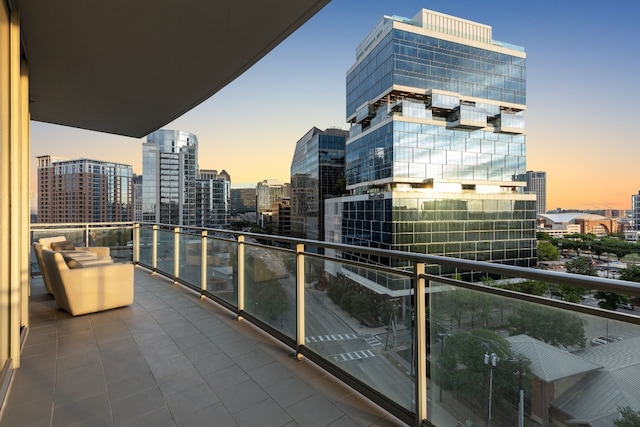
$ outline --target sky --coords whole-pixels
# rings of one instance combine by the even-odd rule
[[[355,61],[355,49],[384,14],[412,18],[422,7],[492,26],[493,39],[525,47],[527,55],[527,170],[547,171],[547,209],[630,209],[631,196],[640,190],[639,144],[640,98],[640,24],[640,3],[632,0],[601,2],[590,0],[533,1],[495,0],[334,0],[245,73],[209,99],[163,128],[192,132],[199,140],[199,168],[226,170],[231,176],[233,186],[252,186],[265,179],[290,180],[290,166],[296,142],[312,127],[349,129],[345,117],[345,78],[347,70]],[[35,185],[36,156],[49,155],[71,158],[86,158],[131,164],[135,173],[142,174],[142,140],[35,122],[31,123],[32,186]]]

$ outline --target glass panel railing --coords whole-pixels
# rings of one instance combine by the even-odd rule
[[[173,230],[157,230],[157,268],[159,271],[172,276],[174,273],[174,234]]]
[[[139,255],[140,259],[139,260],[140,263],[147,266],[151,266],[153,261],[152,256],[152,251],[153,231],[151,227],[140,227]]]
[[[202,237],[196,234],[188,234],[180,233],[178,237],[179,239],[179,251],[180,259],[178,276],[195,287],[201,288],[202,247]]]
[[[268,247],[260,235],[231,232],[219,235],[208,229],[205,263],[202,267],[202,230],[188,227],[182,228],[175,254],[175,229],[162,225],[141,224],[139,238],[140,262],[197,288],[206,272],[205,293],[238,308],[239,277],[244,276],[244,311],[248,318],[259,319],[270,334],[274,329],[302,345],[297,350],[323,363],[323,367],[410,424],[417,417],[427,418],[435,426],[569,425],[588,420],[609,426],[627,406],[637,412],[640,353],[640,318],[627,296],[640,297],[640,288],[632,282],[433,256],[387,251],[269,236]],[[78,245],[85,241],[109,244],[113,251],[129,250],[129,226],[106,227],[86,224],[75,227],[64,225],[32,226],[33,240],[46,236],[63,235]],[[426,312],[414,313],[414,286],[425,281]],[[297,284],[304,285],[304,325],[297,325]],[[357,261],[368,259],[396,268],[375,266]],[[426,319],[426,333],[416,336],[415,329],[423,326]],[[155,232],[157,260],[152,259]],[[296,278],[297,267],[301,267],[305,277]],[[418,283],[416,272],[425,270]],[[339,258],[321,254],[339,253]],[[591,273],[588,262],[584,274]]]
[[[485,278],[478,282],[491,287],[516,289],[529,295],[504,296],[491,293],[486,288],[470,289],[449,283],[432,282],[429,291],[430,306],[429,315],[430,332],[429,345],[431,405],[429,421],[438,426],[463,424],[502,426],[511,425],[552,425],[569,420],[598,420],[612,422],[621,408],[632,404],[638,397],[637,385],[632,381],[640,364],[640,326],[625,321],[624,308],[607,311],[589,306],[589,292],[564,284],[520,278]]]
[[[109,247],[111,257],[117,262],[128,262],[133,260],[133,230],[132,226],[126,226],[124,227],[116,227],[100,228],[90,227],[89,233],[90,237],[90,246],[98,246]]]
[[[359,274],[354,273],[354,269],[342,264],[307,256],[305,260],[305,286],[307,294],[305,312],[305,345],[339,368],[347,372],[369,386],[377,390],[408,410],[413,411],[414,391],[414,349],[411,289],[393,291],[387,287],[378,285],[369,278],[384,277],[384,283],[395,283],[407,281],[407,275],[376,271],[372,268],[363,267],[357,270]]]
[[[276,329],[293,338],[296,332],[296,288],[295,277],[291,273],[292,258],[295,266],[295,254],[283,249],[247,244],[245,248],[245,311]]]
[[[237,307],[237,244],[235,241],[213,238],[209,238],[207,246],[207,280],[205,290],[235,307]]]

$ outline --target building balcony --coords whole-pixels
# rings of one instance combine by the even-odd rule
[[[21,367],[15,371],[2,408],[0,427],[10,426],[249,425],[432,425],[436,426],[485,425],[610,425],[624,406],[638,411],[640,370],[640,319],[633,310],[600,310],[588,299],[577,305],[558,298],[575,287],[640,297],[640,289],[635,283],[433,256],[387,251],[287,238],[145,224],[33,225],[31,239],[62,234],[77,244],[110,245],[113,258],[135,263],[135,300],[131,306],[75,317],[59,309],[36,274],[31,279],[30,322],[21,354]],[[317,247],[332,252],[386,257],[401,267],[376,266],[318,254]],[[200,244],[201,262],[187,261],[187,249]],[[512,291],[517,288],[542,289],[539,296]]]

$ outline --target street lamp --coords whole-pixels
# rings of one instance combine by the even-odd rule
[[[487,427],[490,427],[491,423],[492,415],[492,403],[493,381],[493,368],[497,366],[498,357],[495,353],[491,353],[485,352],[484,357],[484,364],[489,366],[489,372],[490,370],[489,379],[489,389],[488,412],[488,416]]]

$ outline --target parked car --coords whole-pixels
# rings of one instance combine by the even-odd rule
[[[605,345],[609,343],[608,341],[598,338],[593,338],[591,341],[591,345],[594,346]]]
[[[629,310],[634,310],[634,305],[630,303],[626,302],[628,303],[625,303],[619,304],[619,307],[622,308]]]

